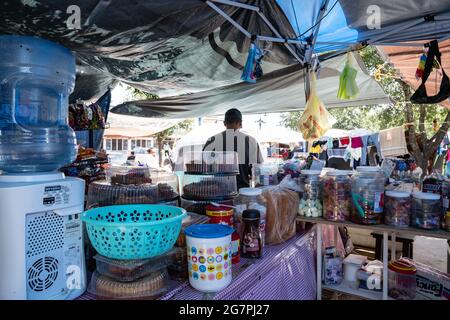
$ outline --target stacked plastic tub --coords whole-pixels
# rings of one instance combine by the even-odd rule
[[[106,180],[94,182],[90,185],[87,202],[87,208],[108,206],[113,205],[136,204],[161,204],[177,206],[179,205],[178,179],[176,175],[162,171],[153,171],[146,167],[130,166],[118,166],[107,169],[106,174]]]
[[[184,159],[184,172],[182,193],[181,200],[181,206],[188,211],[204,215],[206,214],[206,206],[212,203],[214,203],[232,206],[235,198],[237,197],[237,184],[236,177],[239,173],[238,160],[238,156],[236,152],[193,152],[187,153]]]
[[[96,268],[87,291],[96,295],[98,299],[155,299],[169,290],[173,284],[170,280],[169,268],[175,264],[182,264],[186,259],[184,249],[176,247],[150,258],[133,258],[129,256],[114,256],[111,252],[125,243],[136,242],[136,247],[141,248],[152,241],[152,235],[150,231],[140,231],[136,229],[129,235],[119,231],[101,235],[92,229],[89,236],[96,249],[103,246],[106,251],[100,252],[94,256]],[[124,209],[120,209],[115,218],[124,223],[123,228],[130,222],[144,223],[154,218],[141,206],[152,205],[173,206],[173,211],[182,209],[176,208],[179,204],[178,179],[176,175],[160,171],[153,171],[146,167],[130,166],[119,166],[106,169],[106,180],[94,182],[89,189],[87,201],[87,208],[93,210],[105,208],[128,208],[129,212]],[[180,231],[179,229],[172,241],[175,243]],[[156,248],[161,242],[151,244]],[[102,237],[103,242],[98,242],[98,236]],[[108,218],[114,215],[114,210],[111,215],[105,216]],[[148,217],[142,216],[148,213]],[[157,219],[166,217],[164,215]]]

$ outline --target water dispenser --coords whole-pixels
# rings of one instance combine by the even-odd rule
[[[76,158],[76,141],[74,132],[68,125],[68,97],[74,88],[75,78],[75,58],[68,49],[46,40],[24,36],[0,36],[0,170],[6,171],[0,174],[0,299],[73,299],[84,293],[86,286],[86,272],[83,248],[83,236],[80,215],[84,209],[84,180],[67,176],[55,170],[71,162]]]
[[[64,47],[52,42],[34,37],[5,35],[0,37],[0,169],[9,173],[41,172],[52,171],[74,161],[76,157],[76,139],[73,131],[68,124],[68,98],[74,87],[75,81],[75,59],[72,53]]]

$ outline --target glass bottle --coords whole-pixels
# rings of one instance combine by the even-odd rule
[[[243,228],[243,235],[241,243],[241,256],[248,258],[262,258],[262,240],[260,227],[259,223],[260,215],[259,210],[249,209],[244,211],[242,216]]]

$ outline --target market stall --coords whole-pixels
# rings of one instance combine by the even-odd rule
[[[325,106],[353,106],[391,102],[378,83],[370,76],[356,51],[368,45],[394,45],[407,41],[447,40],[450,4],[437,0],[420,1],[404,0],[400,6],[382,1],[304,1],[227,1],[223,0],[149,1],[134,5],[126,1],[83,2],[77,6],[79,15],[71,24],[66,14],[68,2],[43,1],[2,2],[0,77],[1,81],[0,146],[0,212],[0,253],[9,259],[0,259],[0,299],[75,299],[88,292],[84,299],[200,299],[204,298],[277,299],[321,299],[322,284],[327,288],[379,299],[448,298],[449,276],[410,260],[396,259],[394,248],[391,263],[388,259],[387,237],[403,232],[449,239],[449,181],[433,175],[426,178],[419,192],[414,182],[412,190],[394,190],[387,181],[406,178],[392,175],[395,165],[368,166],[364,152],[374,145],[383,159],[408,153],[402,126],[375,133],[359,132],[325,140],[332,150],[345,148],[343,156],[360,161],[355,170],[325,170],[321,161],[295,159],[278,165],[254,166],[253,179],[256,187],[237,188],[241,162],[235,151],[183,152],[183,177],[142,166],[106,166],[107,158],[98,150],[109,108],[109,90],[118,80],[159,95],[160,99],[127,102],[111,109],[116,114],[174,119],[221,114],[228,108],[239,107],[245,114],[305,109],[298,123],[303,139],[313,142],[323,136],[335,121]],[[357,226],[383,231],[383,261],[368,261],[366,256],[352,254],[333,231],[334,243],[322,240],[332,229],[321,225]],[[385,28],[367,25],[367,8],[370,4],[384,9],[377,13]],[[433,66],[438,45],[430,41],[423,74]],[[88,148],[78,148],[74,130],[88,131]],[[424,293],[422,281],[441,286],[440,296]],[[449,98],[446,85],[434,101],[438,103]],[[297,222],[318,225],[301,234]],[[77,100],[97,100],[105,102],[89,104]]]

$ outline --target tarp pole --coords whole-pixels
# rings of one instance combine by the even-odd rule
[[[315,26],[313,35],[311,41],[310,52],[308,56],[305,56],[305,58],[308,58],[307,63],[310,63],[311,61],[312,54],[316,43],[317,38],[321,23],[321,20],[324,14],[325,14],[326,8],[328,4],[329,0],[324,0],[322,6],[321,6],[319,14],[315,23],[316,23],[316,26]]]
[[[221,15],[228,21],[245,35],[247,36],[245,37],[251,38],[251,34],[249,32],[233,19],[222,10],[213,3],[209,1],[206,1],[206,4],[210,6],[210,7]]]
[[[316,25],[314,29],[311,41],[311,45],[307,48],[304,59],[304,61],[308,66],[311,62],[312,56],[318,33],[320,28],[321,20],[326,10],[326,8],[328,4],[328,0],[324,0],[322,4],[320,9],[319,14],[315,23]],[[308,101],[310,92],[310,81],[309,72],[308,68],[307,68],[305,76],[305,95],[306,101]]]
[[[257,13],[261,18],[267,25],[271,30],[277,37],[282,38],[282,36],[265,16],[265,15],[258,11]],[[303,67],[304,63],[303,61],[290,46],[285,40],[284,45],[291,53],[300,63]]]
[[[255,6],[250,5],[234,1],[226,0],[211,0],[212,2],[224,4],[238,7],[254,11],[259,12],[260,8]]]
[[[306,45],[307,43],[305,41],[289,39],[278,38],[274,37],[264,36],[258,36],[259,39],[265,41],[282,43],[285,42],[289,43],[294,44]]]

